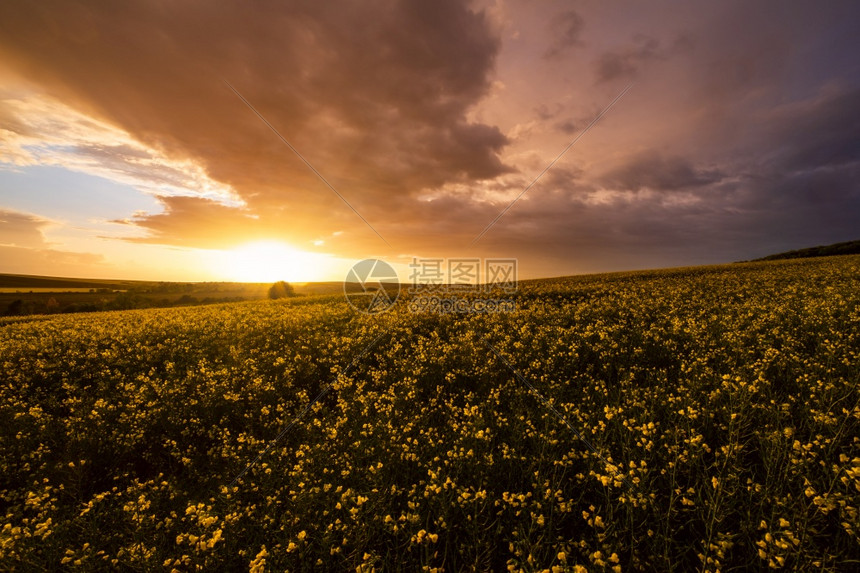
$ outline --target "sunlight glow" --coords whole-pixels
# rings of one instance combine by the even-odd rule
[[[228,251],[223,251],[223,257],[218,256],[216,272],[228,280],[244,282],[272,282],[283,280],[290,282],[305,282],[326,280],[331,273],[332,259],[327,255],[301,251],[279,241],[261,241],[247,244]]]

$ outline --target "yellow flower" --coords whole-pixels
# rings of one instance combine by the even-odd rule
[[[213,536],[212,537],[208,542],[208,548],[213,548],[217,542],[221,539],[222,534],[222,530],[218,529],[213,532]]]
[[[261,573],[265,571],[265,566],[266,560],[265,558],[269,555],[264,545],[251,563],[249,567],[250,573]]]

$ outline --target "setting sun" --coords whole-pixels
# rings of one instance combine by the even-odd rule
[[[303,282],[325,280],[330,271],[332,260],[328,255],[305,252],[278,241],[260,241],[243,245],[231,250],[221,252],[215,261],[216,272],[230,280],[245,282],[272,282],[280,280]]]

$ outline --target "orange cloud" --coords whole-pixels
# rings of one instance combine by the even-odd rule
[[[342,215],[344,207],[223,83],[227,79],[341,191],[365,210],[384,215],[386,202],[404,201],[423,190],[454,182],[492,178],[511,170],[498,157],[507,140],[496,127],[469,120],[466,114],[487,92],[500,43],[486,17],[460,2],[291,3],[267,4],[265,13],[249,10],[244,2],[189,2],[157,4],[140,0],[116,4],[74,4],[50,1],[2,7],[0,52],[7,66],[87,116],[116,127],[146,148],[166,155],[170,160],[198,165],[209,179],[234,189],[252,215],[278,220],[276,225],[308,240],[362,223]],[[159,241],[220,243],[216,233],[200,233],[197,226],[183,224],[197,204],[201,219],[212,218],[213,207],[205,202],[171,202],[163,214],[133,218],[129,222],[154,230]],[[136,163],[128,157],[134,148],[79,146],[78,155],[97,158],[101,165],[122,161],[125,166]],[[240,214],[231,227],[239,231],[251,229]],[[165,220],[175,217],[178,224],[171,226]]]
[[[78,273],[81,266],[97,266],[104,263],[103,257],[97,254],[73,252],[56,249],[44,239],[43,229],[52,224],[52,222],[32,214],[0,209],[0,260],[3,264],[2,272],[17,274],[53,274],[58,275]]]

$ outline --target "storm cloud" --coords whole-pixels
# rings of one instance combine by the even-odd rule
[[[488,92],[499,43],[484,15],[458,2],[421,3],[381,1],[365,3],[263,2],[253,10],[244,2],[189,2],[162,4],[136,1],[119,4],[82,4],[59,2],[7,5],[2,8],[0,51],[12,69],[72,106],[116,126],[153,149],[163,150],[176,160],[191,160],[202,166],[210,177],[234,188],[251,209],[262,214],[288,205],[293,214],[339,208],[335,198],[227,87],[228,81],[343,192],[361,202],[375,202],[455,181],[491,178],[511,170],[498,157],[507,140],[497,127],[469,120],[466,112]],[[284,215],[283,224],[291,226],[292,218]]]

